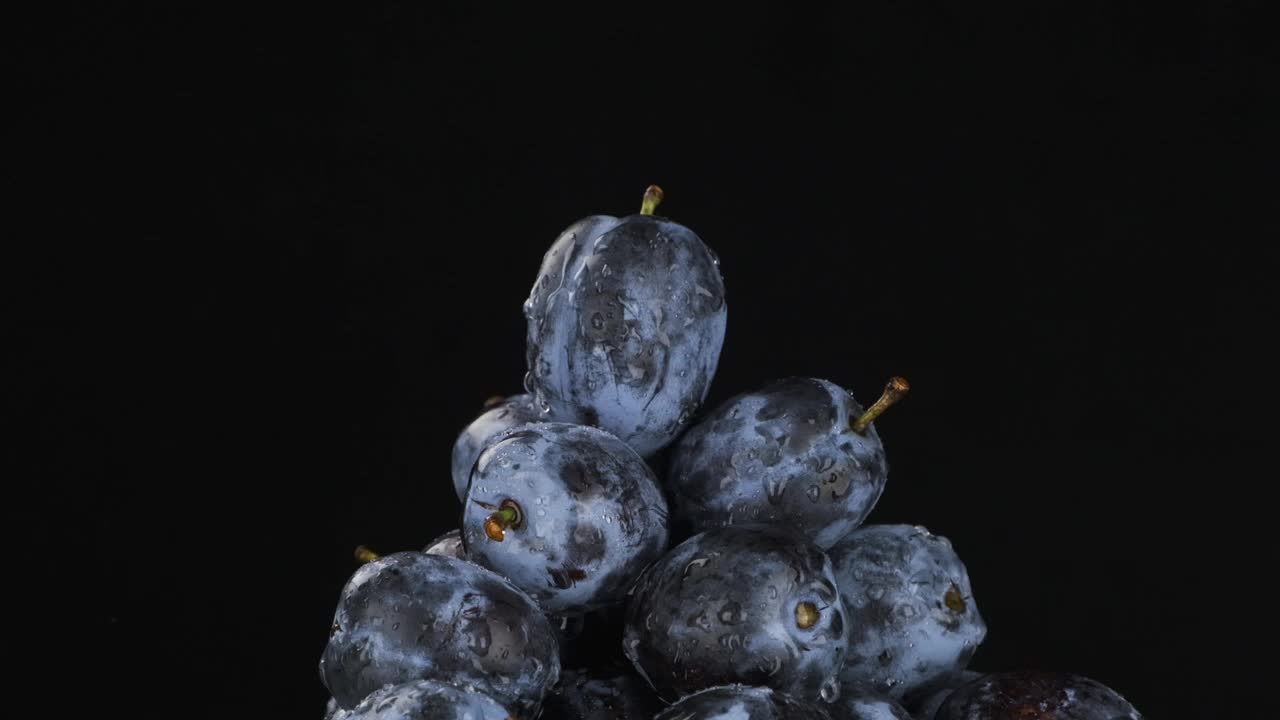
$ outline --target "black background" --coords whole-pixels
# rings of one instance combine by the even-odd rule
[[[2,400],[15,431],[4,460],[15,491],[5,510],[30,601],[58,615],[79,660],[68,670],[65,642],[27,645],[37,676],[87,673],[140,713],[181,706],[184,716],[318,716],[325,696],[315,668],[357,542],[388,551],[417,547],[457,523],[447,457],[454,437],[490,394],[518,392],[523,372],[523,303],[545,250],[563,226],[588,213],[634,213],[647,183],[666,188],[662,213],[693,228],[721,255],[730,306],[728,333],[710,404],[784,374],[832,378],[868,403],[892,373],[911,379],[913,394],[878,423],[893,469],[872,522],[917,522],[951,538],[967,564],[990,633],[973,666],[1075,670],[1116,687],[1151,717],[1215,717],[1243,702],[1257,619],[1268,615],[1248,490],[1273,478],[1245,457],[1261,443],[1268,369],[1255,340],[1275,333],[1269,289],[1274,244],[1276,55],[1265,27],[1243,3],[1154,10],[1129,3],[981,4],[868,1],[801,10],[786,3],[739,2],[719,13],[640,3],[591,12],[407,2],[322,11],[54,10],[9,26],[22,42],[10,193],[20,219],[4,267],[9,336]]]

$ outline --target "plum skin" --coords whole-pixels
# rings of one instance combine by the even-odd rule
[[[847,390],[827,380],[791,376],[730,398],[688,429],[675,446],[667,481],[677,525],[690,533],[736,523],[771,523],[800,529],[825,550],[862,524],[877,503],[886,485],[888,468],[883,445],[873,424],[860,434],[850,426],[865,411]]]
[[[646,458],[666,446],[681,432],[705,398],[718,364],[725,334],[727,314],[724,284],[715,255],[690,228],[651,214],[620,218],[598,215],[581,219],[565,230],[547,252],[526,304],[526,387],[551,420],[596,426],[611,432]]]

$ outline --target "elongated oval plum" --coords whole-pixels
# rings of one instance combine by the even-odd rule
[[[597,215],[582,219],[565,230],[547,252],[524,309],[527,320],[527,388],[552,420],[597,426],[617,436],[646,458],[670,443],[686,425],[705,397],[715,373],[724,339],[727,314],[724,284],[715,255],[691,229],[667,219],[642,212],[621,218]]]
[[[417,552],[400,552],[375,559],[357,569],[343,588],[320,666],[322,681],[341,707],[351,709],[372,692],[386,686],[424,679],[475,686],[521,716],[536,717],[542,698],[558,679],[560,663],[557,639],[541,608],[508,580],[477,565],[456,558]]]

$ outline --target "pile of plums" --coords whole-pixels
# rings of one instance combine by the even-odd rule
[[[654,214],[663,194],[652,185],[635,216],[589,216],[568,227],[547,251],[523,311],[527,321],[525,394],[491,400],[458,437],[452,455],[452,481],[461,506],[460,526],[419,550],[380,556],[362,546],[359,566],[343,588],[319,669],[331,699],[326,717],[350,720],[714,719],[1133,720],[1142,717],[1120,694],[1084,676],[1030,671],[976,673],[967,665],[987,633],[964,565],[947,539],[919,526],[863,524],[885,488],[889,464],[874,421],[909,390],[905,379],[892,378],[877,401],[864,408],[847,388],[822,378],[787,377],[738,395],[712,410],[700,408],[715,374],[726,330],[726,293],[718,258],[691,229]]]

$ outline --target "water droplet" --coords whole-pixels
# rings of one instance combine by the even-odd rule
[[[683,572],[683,577],[687,578],[690,574],[693,568],[697,567],[700,568],[706,565],[710,558],[696,558],[689,562]]]
[[[523,386],[526,392],[533,392],[533,384],[534,377],[532,372],[526,372],[526,373],[523,379]]]
[[[840,690],[838,681],[833,676],[825,680],[822,685],[820,691],[820,696],[823,701],[828,703],[832,703],[839,699]]]
[[[594,329],[599,330],[604,327],[604,319],[600,312],[595,312],[592,316],[590,321],[591,325]]]
[[[603,265],[601,271],[601,275],[605,277],[609,277],[612,273],[612,271],[607,263]]]
[[[780,478],[774,476],[770,476],[765,479],[766,498],[770,503],[775,505],[780,503],[785,492],[789,479],[784,477]]]
[[[820,488],[816,485],[811,485],[806,491],[806,495],[811,501],[816,503],[819,499],[820,495]]]
[[[397,622],[393,624],[393,630],[397,630],[400,628],[400,624],[401,623]]]

